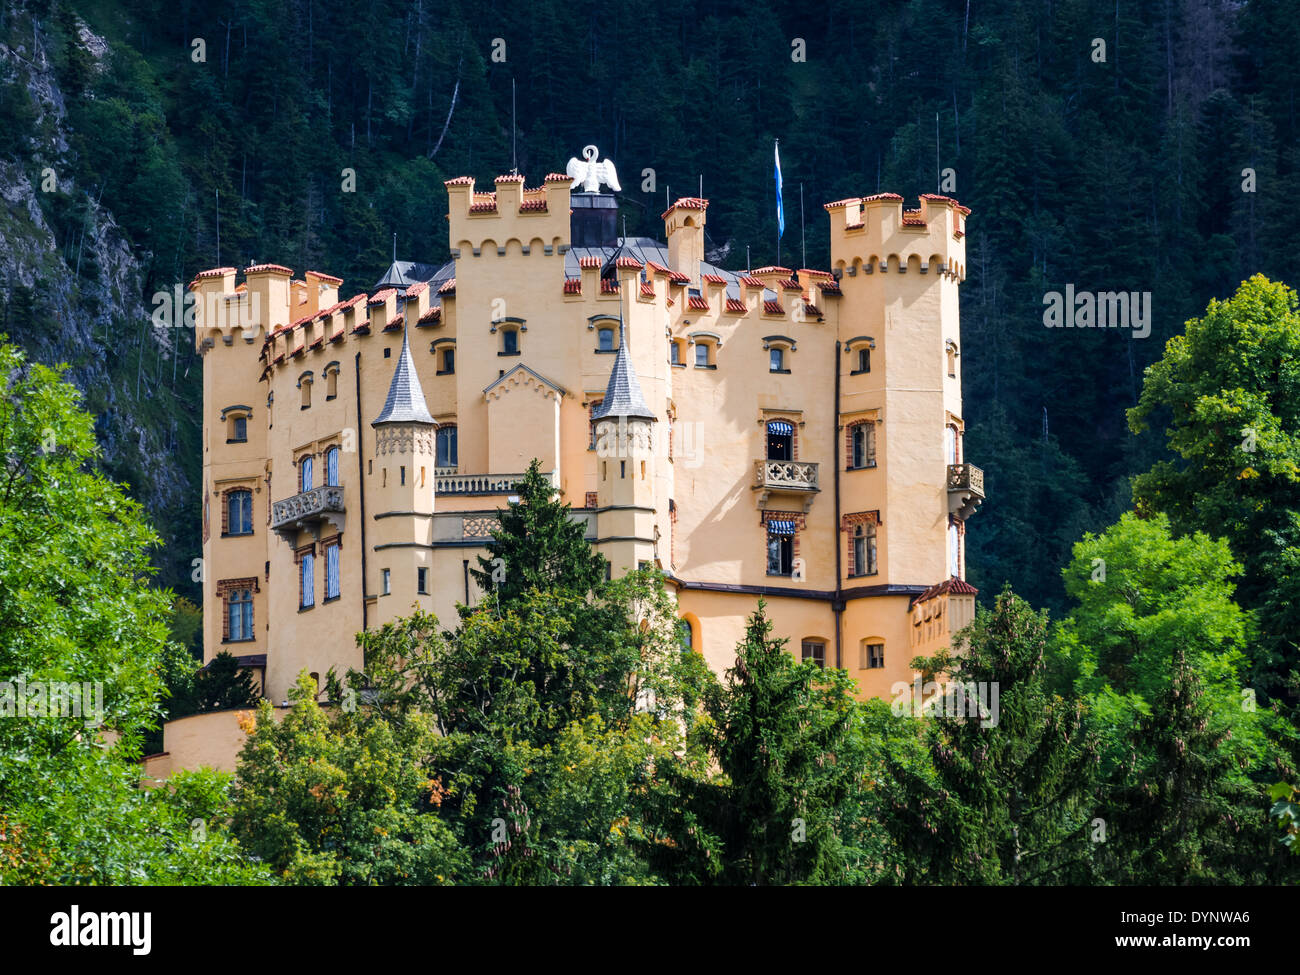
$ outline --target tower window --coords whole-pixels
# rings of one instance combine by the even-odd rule
[[[795,525],[793,521],[772,520],[767,523],[767,575],[772,576],[790,576],[793,571]]]
[[[436,468],[456,468],[458,464],[458,428],[454,425],[445,425],[438,428],[435,435],[436,445]]]
[[[453,374],[455,371],[455,351],[454,347],[448,347],[441,350],[441,367],[438,371],[438,374]]]
[[[231,421],[229,442],[247,442],[247,423],[248,419],[246,415],[240,414],[232,417]]]
[[[674,340],[669,342],[669,361],[671,365],[682,365],[682,357],[681,346],[678,341]]]
[[[391,593],[391,574],[390,569],[386,568],[381,570],[381,595],[387,595]]]
[[[517,329],[511,328],[501,330],[502,344],[500,355],[519,355],[519,335]]]
[[[327,546],[325,550],[326,556],[326,587],[325,600],[329,601],[340,597],[340,545],[336,542]]]
[[[240,489],[228,492],[226,496],[227,513],[226,530],[223,534],[232,535],[243,535],[252,534],[252,491]]]
[[[299,386],[301,393],[301,409],[308,409],[311,405],[311,397],[313,381],[311,373],[307,372],[302,375],[299,380]]]
[[[611,328],[603,327],[598,330],[598,352],[606,353],[615,351],[615,343],[614,330]]]
[[[871,421],[862,421],[851,426],[849,436],[849,455],[847,465],[848,469],[862,469],[876,466],[875,452],[875,424]]]
[[[251,589],[236,589],[228,592],[226,596],[227,624],[227,640],[231,642],[253,640],[253,602]]]
[[[863,346],[857,350],[856,364],[855,374],[866,373],[871,372],[871,350],[869,346]]]
[[[877,529],[874,523],[862,523],[855,526],[851,538],[851,553],[850,576],[877,575]]]
[[[697,368],[707,368],[710,364],[710,347],[707,343],[697,342],[695,346],[695,364]]]
[[[780,373],[789,371],[785,367],[785,349],[778,347],[774,347],[769,350],[769,371],[775,373]]]
[[[309,551],[302,554],[300,560],[300,609],[312,608],[315,602],[314,591],[314,555]]]
[[[323,371],[326,384],[326,401],[336,399],[338,392],[338,380],[339,368],[337,364],[332,364],[325,367]]]
[[[428,594],[427,581],[428,575],[428,571],[427,567],[417,567],[417,592],[420,594]]]
[[[802,662],[814,662],[818,667],[825,668],[825,653],[826,645],[823,641],[813,640],[802,640]]]
[[[328,486],[339,486],[339,466],[340,450],[336,445],[327,449],[326,454],[326,477],[325,484]]]

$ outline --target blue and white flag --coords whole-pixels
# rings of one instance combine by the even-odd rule
[[[783,207],[782,186],[782,176],[779,157],[779,141],[774,146],[775,168],[774,172],[778,231],[778,242],[783,235],[785,224]]]

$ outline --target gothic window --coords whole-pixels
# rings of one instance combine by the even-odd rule
[[[334,446],[327,449],[326,454],[326,479],[325,484],[329,486],[339,486],[339,467],[340,447]]]
[[[875,425],[873,421],[868,420],[852,424],[849,428],[849,454],[846,465],[847,469],[862,469],[876,466],[875,451]]]
[[[251,589],[235,589],[226,593],[227,627],[227,641],[232,642],[253,640],[253,598]]]
[[[226,535],[241,535],[252,534],[252,492],[245,489],[239,489],[228,492],[226,496],[227,512]]]
[[[441,425],[437,430],[435,435],[436,445],[436,468],[456,468],[458,464],[458,428],[454,425]]]

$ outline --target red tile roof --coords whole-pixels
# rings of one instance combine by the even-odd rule
[[[421,281],[412,285],[406,289],[405,294],[407,298],[411,298],[417,296],[428,288],[428,281]]]
[[[581,294],[581,278],[566,278],[564,282],[563,289],[563,294],[570,294],[574,295]]]
[[[709,311],[709,306],[707,300],[700,296],[693,295],[688,297],[688,309],[698,311]]]
[[[435,306],[426,311],[417,321],[417,326],[429,325],[439,321],[441,317],[441,307]]]
[[[385,325],[382,331],[385,332],[396,330],[401,328],[404,323],[404,315],[399,314],[392,320]]]
[[[615,279],[609,278],[601,279],[601,294],[611,294],[618,293],[619,289],[619,282]]]
[[[763,304],[765,314],[774,315],[783,315],[784,311],[779,302],[775,300],[765,300]]]
[[[511,182],[523,183],[525,181],[523,176],[518,174],[506,174],[497,176],[494,182],[496,183]]]
[[[440,286],[438,293],[440,295],[454,295],[456,288],[456,278],[453,277]]]
[[[955,577],[950,578],[927,589],[913,600],[913,604],[918,603],[944,594],[976,595],[980,591],[963,580]]]
[[[861,202],[865,203],[886,200],[901,201],[904,199],[901,195],[893,193],[879,193],[870,196],[862,197]]]
[[[661,219],[665,219],[673,210],[679,208],[683,209],[703,211],[707,209],[709,203],[708,199],[696,197],[687,197],[676,200],[661,216]]]
[[[565,174],[561,173],[548,173],[545,177],[543,182],[551,182],[560,181],[571,182],[571,178]]]
[[[619,268],[640,269],[644,267],[642,263],[634,258],[627,256],[622,256],[616,259],[615,266]]]
[[[828,271],[804,268],[800,268],[798,273],[803,275],[833,279],[833,275]]]
[[[397,292],[397,288],[388,288],[380,291],[371,296],[367,302],[369,306],[373,306],[385,303],[389,297],[395,296]]]
[[[244,269],[244,275],[259,273],[273,273],[287,275],[293,275],[292,269],[278,264],[261,264],[251,266]]]
[[[792,272],[790,268],[778,266],[764,266],[750,271],[750,276],[756,276],[764,274],[772,274],[779,273],[788,277]]]
[[[764,282],[757,278],[750,275],[742,275],[737,279],[742,283],[751,288],[764,288],[765,286]]]
[[[655,289],[653,284],[649,282],[643,282],[640,286],[640,296],[653,298],[656,294]]]
[[[548,211],[548,204],[546,199],[531,199],[522,201],[519,207],[520,211],[537,212],[544,212]]]
[[[344,281],[340,278],[317,271],[306,271],[304,276],[310,276],[322,281],[337,285],[341,285]]]
[[[583,269],[598,269],[601,265],[601,260],[593,256],[584,256],[579,259],[579,266]]]
[[[946,203],[959,210],[964,214],[968,215],[971,211],[970,208],[966,207],[953,198],[936,194],[921,194],[920,199]]]
[[[725,304],[725,309],[728,313],[745,314],[747,310],[745,303],[737,299],[731,298],[727,298]]]
[[[472,185],[475,181],[473,177],[469,176],[463,176],[444,181],[444,186],[463,185]]]
[[[725,278],[719,275],[711,274],[702,274],[702,280],[711,284],[718,285],[722,285],[726,283]]]

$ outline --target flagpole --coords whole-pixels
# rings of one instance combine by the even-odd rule
[[[807,267],[806,250],[806,243],[804,223],[804,209],[803,184],[801,181],[800,188],[801,233],[801,243],[802,267]]]

